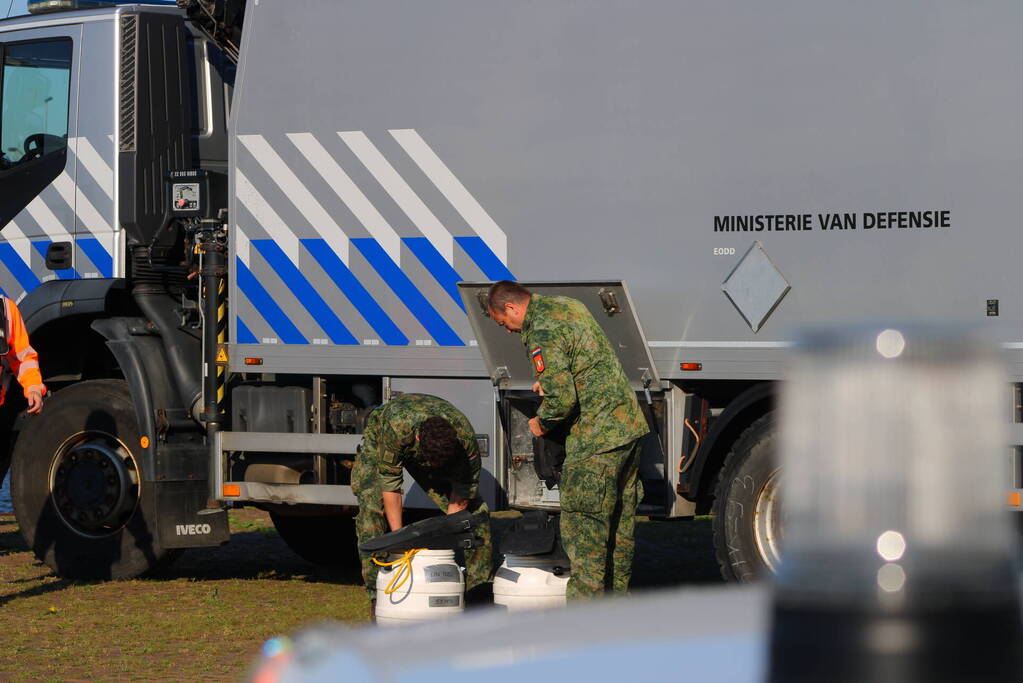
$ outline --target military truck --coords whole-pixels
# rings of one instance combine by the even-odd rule
[[[490,281],[515,278],[541,293],[566,294],[586,302],[613,341],[653,428],[642,453],[643,514],[677,518],[713,512],[717,555],[725,578],[745,581],[777,567],[783,530],[774,447],[774,397],[794,328],[850,319],[955,320],[989,328],[1008,349],[1012,386],[1004,401],[1020,445],[1023,304],[1013,294],[1023,150],[1016,115],[1023,103],[1019,3],[906,5],[686,1],[306,0],[181,0],[176,7],[49,0],[32,5],[37,13],[0,22],[3,115],[0,121],[0,288],[21,305],[52,394],[40,418],[25,419],[14,399],[3,410],[3,434],[10,434],[14,506],[23,534],[37,556],[63,577],[128,577],[155,570],[184,549],[228,541],[226,508],[247,505],[264,508],[291,547],[313,562],[334,563],[353,548],[349,475],[367,413],[399,392],[426,391],[452,400],[475,424],[484,458],[483,494],[496,508],[558,508],[558,444],[530,438],[525,423],[538,405],[522,344],[488,320],[482,298]],[[1006,490],[1017,506],[1023,485],[1018,444]],[[428,508],[428,500],[410,482],[408,504]]]

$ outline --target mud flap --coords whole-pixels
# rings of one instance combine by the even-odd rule
[[[198,511],[205,509],[208,493],[206,480],[154,482],[157,500],[159,540],[164,548],[183,548],[217,546],[222,545],[228,541],[230,536],[226,511],[199,515]]]

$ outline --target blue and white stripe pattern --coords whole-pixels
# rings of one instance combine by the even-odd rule
[[[0,230],[0,290],[7,296],[19,301],[27,294],[51,279],[108,278],[122,275],[118,257],[120,233],[114,226],[114,175],[112,170],[113,142],[110,137],[87,138],[73,137],[68,140],[68,160],[64,171],[17,215]],[[52,242],[72,242],[75,246],[70,269],[51,271],[45,267],[45,253]]]
[[[262,135],[240,135],[235,180],[237,207],[231,232],[236,263],[238,297],[233,304],[236,342],[278,344],[465,346],[465,311],[455,283],[463,280],[514,279],[507,265],[507,243],[505,233],[457,177],[415,130],[389,130],[390,138],[374,142],[364,131],[340,131],[336,137],[292,132],[269,140]]]

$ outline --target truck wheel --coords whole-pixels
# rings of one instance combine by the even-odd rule
[[[782,537],[782,522],[779,494],[779,470],[775,460],[777,434],[774,428],[773,414],[768,414],[757,420],[742,433],[725,460],[715,491],[713,530],[717,558],[723,577],[728,581],[748,582],[777,571]]]
[[[45,405],[42,416],[28,418],[13,450],[11,497],[22,535],[34,554],[60,577],[71,579],[129,579],[150,572],[172,561],[180,552],[161,547],[156,536],[154,487],[142,476],[140,455],[136,452],[139,437],[133,403],[124,380],[89,380],[58,391]]]
[[[278,514],[271,511],[270,516],[276,529],[289,548],[303,559],[310,563],[334,569],[359,567],[359,558],[356,545],[354,518],[340,515],[324,516],[298,516]]]

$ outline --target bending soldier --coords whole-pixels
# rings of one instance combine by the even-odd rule
[[[538,296],[516,282],[500,281],[490,288],[488,302],[490,316],[509,332],[520,332],[537,380],[533,388],[544,397],[535,417],[528,422],[531,432],[538,438],[560,425],[569,426],[566,442],[566,455],[559,484],[561,508],[561,535],[573,569],[566,591],[570,600],[594,597],[606,591],[624,592],[628,589],[634,551],[634,520],[641,487],[638,477],[641,440],[649,430],[629,381],[604,331],[581,302],[567,297]]]
[[[482,547],[465,552],[466,592],[489,581],[492,563],[488,506],[478,494],[481,461],[474,431],[468,419],[448,401],[432,395],[409,393],[399,395],[370,414],[365,430],[363,445],[352,469],[352,488],[359,501],[359,511],[355,519],[357,543],[362,543],[402,527],[402,496],[403,470],[407,470],[434,502],[448,515],[466,509],[484,519],[475,532],[486,540]],[[374,601],[378,568],[369,556],[362,556],[362,572],[370,599]]]

